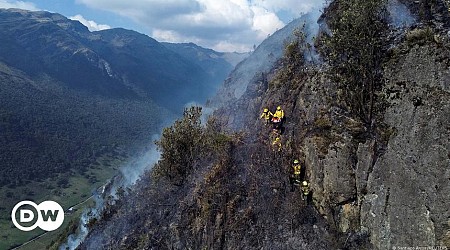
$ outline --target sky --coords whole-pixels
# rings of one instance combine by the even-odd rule
[[[302,14],[323,7],[325,0],[31,0],[27,1],[5,0],[0,0],[0,8],[18,8],[30,10],[42,10],[59,13],[71,19],[80,21],[92,31],[121,27],[145,34],[161,42],[192,42],[204,47],[224,52],[246,52],[252,50],[254,45],[259,45],[263,40],[288,23]]]

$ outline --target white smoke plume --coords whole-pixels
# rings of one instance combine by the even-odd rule
[[[66,243],[60,246],[59,250],[74,249],[81,244],[82,240],[87,236],[88,232],[87,224],[89,220],[88,218],[87,211],[88,210],[84,211],[80,219],[80,224],[78,228],[78,233],[69,235]]]
[[[120,171],[124,179],[123,184],[124,187],[128,187],[135,184],[136,182],[145,171],[149,169],[149,167],[154,166],[158,161],[160,157],[160,152],[156,150],[156,146],[152,146],[150,150],[146,152],[140,157],[120,168]],[[160,135],[152,135],[152,142],[159,139]]]
[[[100,219],[100,216],[104,208],[105,203],[114,204],[119,197],[116,192],[120,189],[126,191],[128,187],[133,186],[144,172],[152,168],[158,161],[160,157],[160,153],[157,151],[156,146],[152,145],[150,149],[132,160],[122,167],[120,169],[120,174],[112,179],[95,191],[93,197],[95,200],[95,206],[91,207],[84,211],[80,219],[79,225],[76,233],[69,235],[66,242],[59,247],[59,250],[74,250],[82,243],[89,233],[88,225],[91,220]],[[151,137],[154,140],[158,139],[158,134]]]
[[[411,13],[407,6],[406,6],[397,0],[389,0],[387,6],[387,11],[389,12],[389,16],[391,24],[396,28],[404,28],[409,27],[416,23],[417,21],[416,19]]]

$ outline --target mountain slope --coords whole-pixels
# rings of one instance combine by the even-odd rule
[[[1,164],[0,186],[9,184],[13,187],[29,180],[40,180],[71,169],[84,170],[107,152],[125,151],[134,149],[148,142],[151,135],[157,133],[166,122],[172,121],[176,113],[181,113],[185,104],[192,101],[203,102],[216,88],[209,74],[200,67],[149,37],[133,31],[118,29],[91,32],[79,22],[70,20],[59,14],[40,11],[36,12],[14,9],[0,9],[0,96],[0,118],[1,122],[0,139],[2,143],[0,152]]]
[[[309,13],[291,22],[281,29],[277,31],[262,42],[248,58],[239,63],[226,80],[223,86],[211,101],[211,106],[218,107],[225,104],[225,103],[232,102],[241,97],[246,90],[249,83],[256,79],[263,78],[265,74],[269,72],[275,62],[282,57],[285,44],[289,42],[293,37],[293,33],[295,29],[300,29],[304,24],[310,35],[317,31],[318,25],[315,23],[318,17],[316,13],[313,14]]]
[[[279,155],[273,154],[267,142],[267,137],[259,134],[258,130],[263,131],[259,123],[254,123],[255,115],[259,115],[259,110],[248,110],[248,104],[253,105],[253,98],[264,93],[259,87],[255,88],[254,84],[262,84],[267,87],[267,83],[259,78],[252,77],[255,82],[249,81],[247,90],[237,102],[229,101],[230,105],[218,110],[206,128],[194,133],[188,132],[193,128],[179,128],[179,124],[196,123],[195,116],[186,115],[183,121],[177,122],[169,130],[174,132],[162,136],[167,138],[168,152],[173,152],[173,156],[163,154],[161,159],[152,174],[145,175],[132,192],[114,205],[106,207],[100,219],[80,248],[87,249],[94,247],[109,248],[181,249],[188,248],[234,249],[240,247],[248,249],[258,249],[262,246],[272,249],[279,249],[289,245],[298,249],[333,249],[341,244],[325,221],[313,207],[302,202],[299,193],[290,191],[285,173],[288,169],[288,161]],[[274,75],[268,62],[260,60],[260,56],[275,53],[282,53],[282,48],[295,28],[301,28],[302,21],[297,21],[287,29],[278,33],[275,40],[265,41],[252,55],[239,65],[228,81],[239,83],[242,78],[234,78],[236,71],[253,76],[258,74],[261,67],[267,67],[266,75]],[[225,131],[230,130],[225,124],[237,127],[235,118],[241,116],[253,119],[247,121],[248,128],[243,135],[228,135]],[[250,68],[254,69],[254,62],[262,63],[253,71],[245,72],[241,65],[248,63]],[[156,180],[150,176],[156,174],[170,177]],[[143,197],[151,197],[151,202]],[[234,91],[234,85],[229,88]],[[183,154],[177,156],[176,152]]]
[[[196,116],[188,114],[163,134],[163,149],[161,160],[129,194],[112,206],[107,206],[101,220],[93,228],[81,249],[97,246],[105,248],[160,249],[239,249],[391,249],[399,247],[450,247],[449,201],[450,131],[450,95],[449,82],[450,42],[444,13],[438,12],[444,1],[420,1],[420,9],[408,8],[417,20],[415,25],[399,27],[392,24],[382,1],[340,0],[331,3],[322,17],[333,33],[321,34],[314,44],[324,62],[311,63],[304,57],[307,47],[301,37],[287,44],[284,57],[274,63],[262,77],[256,77],[245,85],[246,90],[236,97],[236,86],[226,84],[222,93],[231,93],[225,106],[217,110],[205,128],[198,128]],[[280,104],[287,114],[280,153],[272,149],[271,130],[258,117],[264,107],[275,109]],[[289,192],[289,178],[293,159],[299,159],[303,167],[304,179],[310,182],[312,193],[310,202],[302,201],[299,191]],[[249,71],[252,77],[259,72]],[[182,154],[177,150],[186,147]]]
[[[200,67],[193,65],[187,60],[163,46],[150,37],[135,32],[122,29],[114,29],[95,32],[90,32],[78,22],[70,20],[58,14],[43,12],[33,12],[18,10],[2,10],[0,12],[3,48],[0,54],[1,61],[31,75],[44,72],[73,89],[106,96],[133,98],[151,98],[161,106],[169,107],[173,110],[178,110],[186,103],[195,99],[203,102],[216,87],[209,83],[211,79]]]
[[[126,147],[141,145],[143,136],[148,137],[159,130],[163,124],[159,121],[151,119],[151,114],[155,112],[162,114],[170,119],[174,115],[150,101],[140,100],[113,99],[96,96],[87,96],[67,89],[58,85],[58,81],[42,74],[39,78],[29,76],[23,72],[0,63],[0,78],[2,83],[0,92],[1,142],[1,151],[0,158],[2,159],[0,185],[10,184],[10,188],[19,185],[28,180],[42,180],[60,172],[69,172],[73,170],[83,171],[105,153],[125,150]]]

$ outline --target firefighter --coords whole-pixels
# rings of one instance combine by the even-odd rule
[[[281,139],[278,135],[272,143],[273,151],[276,152],[280,152],[282,149]]]
[[[260,117],[260,119],[264,119],[265,120],[265,124],[268,125],[270,123],[270,119],[274,116],[273,115],[271,111],[270,112],[268,108],[264,108],[263,112]]]
[[[284,119],[284,112],[281,108],[281,106],[278,106],[274,114],[273,115],[273,116],[278,118],[282,120]]]
[[[302,198],[303,200],[307,200],[308,196],[310,192],[309,185],[309,184],[306,180],[301,183]]]
[[[301,172],[301,166],[299,162],[300,161],[296,159],[293,161],[292,170],[292,171],[289,177],[290,182],[291,186],[291,192],[295,191],[294,190],[294,186],[297,186],[301,184],[300,176]]]
[[[281,129],[282,123],[284,119],[284,111],[280,108],[282,107],[278,106],[272,118],[272,122],[274,126],[272,127],[275,129]]]
[[[299,162],[299,160],[295,159],[293,162],[293,167],[292,165],[293,170],[293,174],[294,182],[298,184],[300,183],[301,166]]]

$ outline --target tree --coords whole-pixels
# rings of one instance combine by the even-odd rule
[[[200,120],[202,112],[202,107],[192,107],[185,110],[182,118],[178,120],[170,127],[164,129],[160,140],[155,142],[161,154],[161,159],[155,168],[155,174],[167,177],[171,180],[178,182],[183,182],[186,177],[192,170],[196,161],[201,155],[203,131]]]
[[[342,93],[341,97],[350,109],[352,113],[361,119],[371,129],[374,110],[374,105],[376,97],[375,90],[381,86],[381,67],[384,50],[383,46],[384,42],[384,33],[387,29],[386,21],[386,0],[344,0],[337,3],[337,7],[336,16],[332,16],[328,21],[332,31],[332,35],[325,37],[324,50],[322,50],[325,57],[330,65],[330,72],[333,79],[337,84],[339,89]]]

